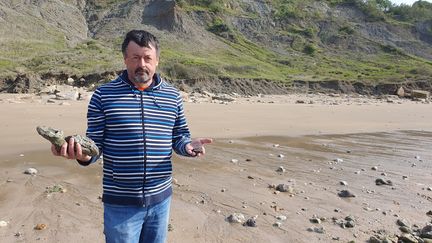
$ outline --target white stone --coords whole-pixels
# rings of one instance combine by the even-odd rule
[[[287,220],[287,216],[283,215],[278,215],[280,216],[276,216],[276,219],[283,221]]]
[[[286,170],[283,166],[279,166],[279,168],[275,171],[279,172],[283,172],[282,173],[286,172]]]
[[[30,168],[26,169],[24,173],[27,174],[31,175],[35,175],[39,172],[34,168]]]
[[[243,214],[239,213],[234,213],[227,218],[230,223],[241,223],[245,222],[245,216]]]
[[[286,156],[282,154],[279,154],[278,157],[280,158],[284,158]]]
[[[333,160],[338,163],[342,163],[343,161],[344,160],[340,158],[337,158]]]
[[[231,159],[231,162],[234,163],[238,163],[238,159]]]
[[[8,222],[4,221],[0,221],[0,227],[6,227],[8,224]]]
[[[73,84],[74,80],[74,79],[69,77],[67,80],[68,85],[69,84]]]

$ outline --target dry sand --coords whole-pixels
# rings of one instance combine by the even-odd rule
[[[227,105],[210,103],[185,103],[185,111],[194,137],[215,137],[215,143],[207,148],[208,152],[204,158],[194,159],[174,157],[174,198],[171,209],[171,230],[168,238],[168,242],[331,242],[337,239],[341,242],[352,240],[364,242],[376,231],[384,229],[390,234],[400,234],[395,220],[402,218],[421,226],[431,220],[425,213],[431,209],[432,192],[427,190],[432,184],[432,139],[432,118],[431,105],[399,99],[394,103],[376,99],[298,95],[243,98]],[[50,155],[48,143],[37,135],[34,128],[38,125],[47,125],[63,129],[67,134],[84,133],[87,101],[76,101],[60,104],[47,104],[37,97],[21,95],[0,95],[0,110],[2,117],[0,121],[0,221],[6,221],[8,225],[0,228],[0,242],[103,242],[101,190],[101,164],[95,164],[89,167],[82,167],[71,161]],[[258,215],[256,228],[227,223],[226,217],[235,212],[242,213],[248,218]],[[343,229],[332,221],[344,219],[348,214],[356,219],[356,227]],[[287,183],[295,190],[291,193],[276,193],[269,185]],[[338,191],[347,189],[356,194],[356,198],[344,199],[337,196]],[[393,181],[394,186],[375,186],[377,177]],[[39,170],[38,176],[30,176],[22,173],[31,166]],[[67,192],[46,192],[55,185],[61,185]],[[324,227],[324,233],[308,232],[309,227]],[[326,219],[318,225],[308,221],[315,216]],[[42,223],[48,226],[43,230],[35,230],[34,226]],[[304,100],[313,104],[295,104],[297,100]],[[279,214],[287,217],[286,221],[276,220]],[[275,172],[282,165],[287,172]],[[277,221],[282,222],[280,227],[272,226]],[[341,186],[339,181],[346,181],[349,185]],[[338,157],[344,162],[333,162]],[[371,170],[374,165],[378,170]]]

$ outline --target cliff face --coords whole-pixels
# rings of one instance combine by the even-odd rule
[[[147,29],[160,38],[164,47],[161,71],[172,79],[210,80],[214,78],[278,80],[283,82],[306,81],[345,80],[363,83],[427,81],[432,74],[432,19],[411,24],[390,20],[370,20],[370,16],[356,6],[347,4],[330,5],[327,1],[297,1],[296,9],[286,12],[277,1],[250,0],[232,1],[214,1],[221,5],[193,5],[189,1],[151,0],[2,0],[0,4],[0,82],[3,91],[8,90],[17,77],[29,72],[38,76],[73,76],[78,78],[98,73],[117,71],[123,66],[119,50],[119,45],[124,34],[131,29]]]

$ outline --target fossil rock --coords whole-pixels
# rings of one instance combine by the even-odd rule
[[[38,126],[37,128],[37,132],[43,137],[49,141],[55,146],[57,150],[60,150],[61,146],[70,139],[73,138],[75,142],[81,145],[83,153],[88,155],[91,156],[95,156],[99,154],[99,150],[94,141],[89,138],[85,136],[77,135],[69,136],[65,137],[63,131],[49,127],[43,126]]]

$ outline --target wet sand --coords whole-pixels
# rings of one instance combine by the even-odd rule
[[[267,104],[246,102],[234,104],[184,104],[193,136],[217,138],[215,143],[207,148],[208,153],[204,158],[196,159],[174,156],[174,197],[171,209],[171,227],[167,242],[329,242],[334,240],[364,242],[376,231],[384,229],[390,234],[401,234],[395,221],[401,217],[413,224],[423,225],[432,219],[426,215],[432,202],[432,192],[426,189],[432,186],[432,138],[432,130],[430,105],[411,102],[401,104],[337,105],[303,105],[286,102]],[[0,228],[1,242],[103,242],[101,190],[102,165],[97,163],[89,167],[82,167],[71,161],[49,155],[49,145],[34,132],[34,126],[44,124],[62,128],[68,133],[84,133],[86,102],[72,102],[68,105],[44,104],[27,99],[22,103],[0,102],[0,112],[7,115],[0,120],[2,142],[0,156],[0,221],[7,221],[9,225]],[[226,218],[235,212],[242,213],[248,218],[258,215],[256,228],[227,223]],[[333,221],[352,215],[356,221],[355,227],[343,229]],[[282,192],[278,194],[268,185],[290,184],[294,193]],[[351,190],[357,197],[347,199],[338,197],[337,192],[345,189]],[[393,181],[393,186],[376,186],[375,181],[378,177]],[[39,170],[38,176],[26,175],[22,172],[31,166]],[[67,191],[47,193],[47,187],[61,185]],[[323,227],[324,233],[308,232],[309,227]],[[325,220],[319,224],[312,224],[310,219],[316,216]],[[32,229],[41,222],[48,227],[40,231]],[[276,220],[279,214],[287,217],[286,221]],[[275,172],[282,165],[287,172]],[[277,221],[282,222],[280,227],[272,226]],[[349,185],[341,186],[339,181],[346,181]],[[338,157],[344,162],[334,162]]]

